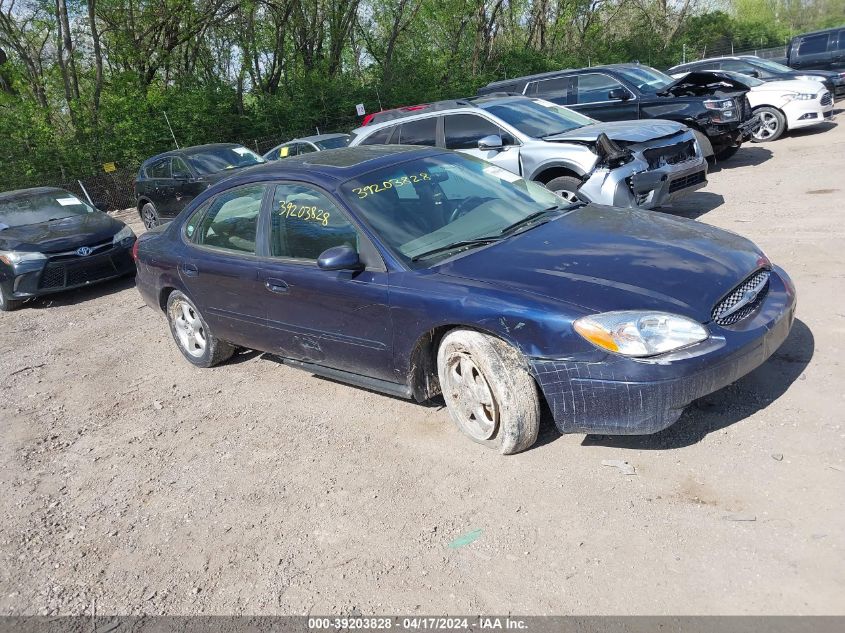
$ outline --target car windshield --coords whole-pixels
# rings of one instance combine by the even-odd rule
[[[484,161],[458,153],[447,153],[418,159],[370,172],[343,184],[341,188],[345,198],[358,212],[359,216],[377,233],[384,244],[411,266],[424,266],[452,255],[450,245],[460,246],[472,241],[501,239],[513,229],[529,226],[535,216],[558,213],[558,209],[569,204],[542,186]]]
[[[646,66],[638,66],[636,67],[625,67],[613,68],[617,73],[625,78],[640,90],[645,93],[654,94],[660,91],[675,80],[669,76],[653,68]]]
[[[315,141],[315,145],[322,150],[334,149],[346,147],[349,144],[351,137],[346,135]]]
[[[769,60],[759,59],[745,59],[751,65],[766,69],[779,74],[786,73],[793,73],[795,70],[784,65]]]
[[[40,223],[93,213],[94,209],[80,200],[74,195],[65,191],[55,191],[47,193],[25,194],[0,201],[0,231],[11,228]]]
[[[245,147],[220,147],[212,149],[205,149],[187,154],[187,158],[200,175],[205,175],[215,173],[229,169],[233,169],[250,166],[266,162],[263,158]]]
[[[530,99],[517,100],[479,104],[483,108],[528,136],[537,138],[565,132],[576,129],[596,122],[588,117],[546,101]]]

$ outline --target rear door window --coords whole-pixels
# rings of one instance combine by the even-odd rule
[[[507,134],[498,126],[485,118],[471,114],[456,114],[444,116],[445,145],[447,149],[477,149],[479,140],[487,136],[494,135],[501,135],[504,141]]]
[[[436,146],[436,137],[437,117],[429,117],[407,122],[402,124],[399,131],[399,143],[406,144],[432,146]]]
[[[171,162],[169,157],[156,162],[147,168],[146,171],[148,177],[156,179],[169,179],[171,176]]]
[[[798,49],[798,55],[803,56],[823,53],[827,51],[829,35],[825,32],[824,34],[809,36],[802,39]]]
[[[255,254],[257,225],[263,196],[267,186],[259,183],[236,188],[221,194],[215,198],[201,220],[195,224],[193,215],[186,228],[186,235],[197,245],[208,246],[248,254]],[[188,234],[188,230],[192,230],[193,235]]]
[[[389,126],[375,132],[363,140],[360,144],[363,145],[386,144],[394,128],[393,126]]]
[[[317,151],[315,147],[309,143],[298,143],[298,153],[299,155],[313,152]]]
[[[840,30],[838,33],[838,42],[836,48],[839,50],[845,50],[845,30]]]
[[[567,103],[573,91],[574,78],[568,77],[557,77],[555,78],[535,81],[530,83],[524,93],[529,96],[538,96],[559,102]]]

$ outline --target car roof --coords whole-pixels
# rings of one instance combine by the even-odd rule
[[[34,196],[48,194],[52,194],[75,195],[63,189],[55,187],[35,187],[4,192],[0,192],[0,201],[7,201],[23,199]]]
[[[302,141],[313,142],[335,138],[349,136],[348,134],[344,133],[327,133],[325,134],[321,134],[304,137],[299,137],[294,139],[288,142],[297,141]]]
[[[523,100],[528,100],[532,98],[521,95],[505,94],[490,94],[480,96],[458,99],[437,101],[425,104],[410,106],[388,110],[377,114],[387,114],[388,118],[372,122],[353,131],[356,134],[370,133],[396,123],[398,121],[418,117],[422,118],[434,113],[448,113],[453,110],[458,112],[469,109],[482,108],[486,105],[497,103],[505,103]]]
[[[807,36],[828,33],[833,32],[831,31],[845,30],[845,25],[841,25],[843,26],[838,26],[825,28],[796,35],[791,39],[796,39]]]
[[[210,150],[223,148],[242,147],[239,143],[211,143],[207,144],[186,147],[168,151],[152,156],[143,162],[142,168],[147,166],[151,162],[164,158],[172,156],[188,155]]]
[[[437,148],[406,145],[367,145],[327,150],[291,157],[281,161],[273,161],[244,169],[237,175],[226,179],[227,182],[246,180],[256,180],[255,176],[316,180],[315,176],[341,181],[356,177],[378,168],[384,167],[415,158],[439,154],[445,151]]]
[[[627,68],[636,68],[644,65],[633,63],[618,63],[616,64],[609,64],[579,68],[574,68],[564,69],[535,74],[492,82],[481,88],[486,92],[494,91],[495,88],[504,87],[515,84],[520,84],[543,79],[552,78],[565,74],[574,73],[585,73],[598,70],[611,70]]]

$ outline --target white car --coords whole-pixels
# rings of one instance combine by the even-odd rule
[[[753,142],[765,142],[777,140],[785,131],[816,125],[832,118],[834,99],[821,82],[809,80],[762,81],[756,78],[735,72],[721,71],[711,71],[717,75],[725,75],[735,80],[740,81],[749,87],[747,97],[754,113],[760,116],[761,124],[753,134]],[[672,76],[678,79],[687,73],[680,73]]]

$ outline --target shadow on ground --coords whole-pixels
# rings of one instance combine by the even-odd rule
[[[736,154],[730,158],[710,164],[709,169],[710,174],[717,173],[724,169],[730,169],[749,166],[756,166],[770,159],[773,155],[772,151],[766,147],[761,145],[748,142],[743,144]]]
[[[788,338],[782,345],[763,365],[731,385],[693,402],[674,425],[656,434],[627,436],[586,435],[581,444],[586,446],[595,445],[634,450],[664,450],[686,447],[697,443],[709,434],[720,430],[741,421],[766,408],[783,395],[792,384],[802,376],[814,353],[814,337],[807,325],[800,320],[796,320]],[[541,424],[541,435],[536,445],[546,444],[560,437],[550,413],[546,407]]]
[[[788,131],[785,136],[788,137],[800,137],[811,136],[816,134],[823,133],[836,127],[838,123],[831,121],[825,121],[825,122],[805,128],[800,128],[793,131]]]
[[[722,195],[706,191],[697,191],[672,204],[671,206],[659,209],[659,211],[681,217],[692,219],[696,219],[705,214],[724,204],[724,198]]]

